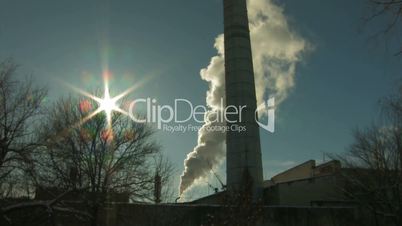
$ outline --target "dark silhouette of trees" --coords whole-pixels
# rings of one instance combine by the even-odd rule
[[[366,19],[366,22],[373,22],[374,20],[381,21],[385,21],[383,28],[377,32],[374,36],[383,35],[388,35],[394,32],[394,34],[399,40],[401,35],[402,27],[402,1],[398,0],[368,0],[371,7],[371,11],[369,15]],[[399,50],[398,50],[395,55],[402,55],[402,45]]]
[[[355,140],[346,155],[341,157],[343,164],[346,168],[342,174],[345,181],[345,186],[344,190],[346,197],[355,202],[361,207],[373,215],[377,225],[384,225],[384,223],[398,225],[402,225],[402,122],[402,86],[397,94],[385,99],[382,103],[384,118],[381,124],[372,126],[368,128],[356,130],[354,136]]]
[[[112,124],[108,126],[106,115],[102,112],[92,117],[87,117],[99,106],[93,101],[72,97],[60,99],[51,105],[44,107],[43,102],[47,93],[46,88],[35,88],[32,79],[16,80],[16,66],[10,59],[0,64],[0,225],[55,225],[62,219],[85,223],[81,220],[87,221],[92,225],[100,225],[107,202],[127,202],[130,198],[131,202],[154,202],[156,175],[159,183],[158,202],[165,202],[173,197],[171,178],[174,171],[173,166],[163,155],[160,147],[153,137],[155,131],[147,124],[137,123],[120,113],[113,113]],[[35,190],[37,199],[33,201]],[[16,199],[18,195],[26,198]]]
[[[11,59],[0,63],[0,197],[11,196],[25,195],[29,194],[30,187],[26,184],[19,183],[16,178],[24,177],[24,173],[27,164],[32,164],[31,155],[33,151],[38,145],[35,139],[35,132],[32,126],[37,123],[37,119],[42,115],[41,111],[42,103],[47,93],[46,88],[36,88],[31,79],[26,79],[22,81],[15,80],[17,66]]]
[[[115,197],[129,197],[134,201],[152,202],[154,198],[154,179],[156,172],[161,178],[161,183],[168,184],[172,170],[170,163],[161,156],[160,147],[152,138],[154,130],[146,124],[133,122],[130,118],[119,113],[113,113],[112,124],[108,129],[106,115],[102,112],[90,118],[91,111],[97,108],[96,103],[88,100],[69,97],[61,99],[51,106],[42,124],[37,131],[40,141],[44,145],[35,152],[35,170],[34,179],[36,184],[44,188],[56,188],[64,191],[77,189],[86,191],[78,195],[79,199],[87,204],[93,219],[92,225],[98,225],[97,220],[99,213],[105,202],[110,201],[120,201]]]

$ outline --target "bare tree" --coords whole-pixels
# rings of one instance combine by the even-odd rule
[[[43,101],[48,91],[44,88],[36,88],[33,84],[32,80],[28,79],[24,81],[15,80],[17,65],[10,60],[0,63],[0,191],[0,195],[19,195],[25,192],[20,189],[16,189],[18,182],[10,176],[13,174],[19,175],[23,174],[24,167],[25,163],[30,163],[30,155],[37,146],[34,137],[33,125],[41,114],[41,107]]]
[[[152,138],[154,131],[147,124],[137,123],[120,113],[113,113],[111,129],[107,127],[107,119],[104,113],[100,113],[92,117],[88,117],[96,104],[88,100],[69,97],[61,99],[50,108],[47,118],[38,130],[44,147],[36,154],[36,161],[35,180],[43,187],[55,187],[65,190],[71,190],[87,188],[85,195],[78,198],[87,202],[94,220],[91,225],[97,225],[96,219],[102,206],[111,194],[126,194],[134,201],[153,201],[154,176],[157,171],[162,178],[163,182],[167,182],[171,172],[171,168],[165,160],[155,161],[155,156],[160,154],[160,147]]]
[[[397,38],[399,42],[401,41],[402,23],[402,1],[398,0],[368,0],[371,7],[371,10],[367,18],[366,17],[364,21],[373,23],[376,19],[377,21],[384,24],[383,28],[375,33],[374,36],[383,35],[389,35],[393,33]],[[395,55],[402,55],[402,46],[400,46],[398,50]],[[384,23],[381,21],[385,21]],[[401,45],[402,43],[398,43]]]
[[[341,157],[342,162],[346,168],[342,174],[345,180],[345,184],[344,191],[347,197],[365,209],[372,213],[375,219],[376,225],[384,225],[384,223],[398,225],[402,225],[402,122],[402,89],[395,95],[383,100],[384,120],[380,125],[374,125],[368,128],[356,130],[354,135],[355,140],[346,155]]]

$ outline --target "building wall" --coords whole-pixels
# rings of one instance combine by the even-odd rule
[[[144,205],[122,204],[111,206],[108,210],[108,214],[104,214],[107,224],[101,226],[132,226],[136,225],[147,226],[181,226],[179,225],[188,226],[213,225],[208,224],[208,219],[215,217],[222,213],[224,217],[228,208],[209,205]],[[262,210],[262,218],[261,225],[278,226],[357,226],[356,221],[355,210],[351,208],[312,208],[278,207],[264,207]],[[214,225],[222,225],[218,221]],[[226,218],[221,219],[230,220]]]
[[[339,185],[339,181],[335,175],[330,175],[328,176],[314,177],[306,179],[276,184],[276,185],[266,189],[267,199],[268,205],[279,205],[304,206],[309,206],[315,203],[330,203],[338,201],[343,200],[343,197]]]
[[[270,180],[264,181],[264,193],[263,200],[266,205],[304,206],[319,205],[337,206],[341,204],[345,204],[342,190],[343,184],[339,174],[341,167],[340,163],[337,161],[332,161],[316,166],[315,161],[314,160],[310,160],[275,176]],[[221,192],[193,201],[192,204],[220,204],[224,203],[225,192]]]
[[[166,204],[155,205],[149,204],[125,204],[113,203],[108,205],[99,212],[98,219],[98,226],[184,226],[240,225],[238,224],[226,224],[223,222],[236,222],[242,216],[236,215],[230,215],[230,208],[217,205],[200,205]],[[357,209],[346,207],[270,207],[266,206],[261,208],[260,222],[259,226],[269,225],[270,226],[375,226],[374,216],[365,214]],[[34,225],[51,226],[90,226],[89,222],[70,215],[62,214],[56,211],[54,216],[50,218],[46,208],[24,208],[6,216],[13,221],[13,226],[30,226]],[[77,204],[75,206],[69,205],[63,207],[74,207],[77,212],[80,208],[83,211],[84,206]],[[4,218],[0,218],[0,225],[5,226],[10,225]],[[380,225],[388,226],[393,225],[378,219]],[[214,221],[211,223],[210,219],[218,219],[223,221]]]
[[[296,180],[303,179],[307,178],[312,176],[313,170],[315,166],[315,160],[311,160],[304,163],[294,167],[279,174],[271,178],[271,180],[275,183],[279,183]]]
[[[341,167],[339,161],[332,161],[316,166],[314,160],[310,160],[275,176],[266,185],[264,192],[264,200],[267,205],[283,205],[300,206],[323,205],[338,205],[343,202],[344,199],[342,190],[343,184],[339,174]]]
[[[333,160],[317,166],[313,169],[313,175],[314,177],[319,176],[330,175],[339,172],[341,169],[341,164],[339,161],[335,160]]]
[[[317,166],[315,160],[310,160],[278,174],[271,178],[270,182],[276,184],[274,183],[279,183],[298,180],[307,178],[320,176],[329,175],[333,174],[337,172],[341,169],[341,165],[339,161],[333,160]],[[266,185],[270,183],[265,182]]]

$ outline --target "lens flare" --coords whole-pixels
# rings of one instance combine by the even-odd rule
[[[80,102],[78,108],[79,106],[80,111],[86,114],[86,116],[82,118],[76,123],[69,127],[64,129],[61,135],[65,134],[67,135],[69,130],[73,128],[78,128],[87,122],[100,113],[104,112],[106,116],[107,121],[106,122],[107,124],[105,130],[101,134],[102,139],[103,139],[109,143],[113,140],[113,124],[112,120],[113,112],[117,112],[128,116],[129,113],[122,109],[127,108],[128,102],[119,103],[124,97],[133,92],[137,89],[142,87],[145,83],[152,79],[157,75],[153,74],[148,74],[142,79],[138,81],[131,87],[126,90],[115,96],[111,97],[109,90],[109,81],[112,77],[112,73],[106,68],[102,74],[103,79],[104,83],[104,90],[103,97],[98,97],[88,92],[74,86],[61,80],[58,81],[78,93],[88,98],[88,99]],[[89,99],[90,99],[96,102],[98,106],[93,106]],[[83,133],[83,138],[87,136]],[[71,106],[67,108],[65,109],[71,108]]]
[[[109,129],[111,128],[112,120],[112,115],[113,111],[122,111],[124,110],[120,109],[117,103],[118,99],[116,98],[111,98],[110,96],[109,89],[106,85],[105,87],[105,90],[104,97],[101,99],[98,100],[94,99],[98,102],[100,110],[105,112]]]
[[[89,114],[78,123],[77,126],[81,125],[99,113],[104,112],[106,116],[107,120],[107,129],[112,129],[112,116],[114,111],[122,113],[128,116],[128,113],[119,107],[118,101],[133,91],[138,87],[138,84],[132,87],[120,94],[114,97],[111,97],[109,89],[109,84],[110,72],[104,73],[103,77],[104,81],[104,93],[103,97],[98,97],[85,91],[68,84],[67,85],[79,93],[97,102],[99,107],[93,112]]]

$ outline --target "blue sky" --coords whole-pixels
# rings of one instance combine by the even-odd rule
[[[107,58],[113,76],[111,91],[117,93],[150,75],[155,77],[134,93],[134,97],[153,97],[163,104],[172,104],[175,98],[186,98],[197,104],[205,104],[205,94],[209,85],[200,78],[199,71],[207,65],[216,52],[213,46],[215,37],[223,31],[222,4],[220,0],[197,0],[112,1],[79,0],[63,1],[41,0],[35,1],[12,0],[0,0],[0,61],[11,56],[20,66],[20,76],[32,74],[36,83],[49,86],[50,92],[49,102],[72,91],[56,81],[60,79],[89,90],[102,86],[101,76],[103,53],[108,52]],[[372,124],[379,115],[378,99],[391,94],[401,76],[402,66],[400,57],[392,56],[397,48],[384,40],[373,41],[369,38],[379,23],[365,28],[362,18],[369,12],[365,0],[350,1],[346,0],[286,0],[277,2],[282,6],[292,29],[298,32],[314,47],[297,67],[295,86],[277,111],[278,119],[274,135],[262,130],[261,135],[265,179],[297,163],[312,159],[322,159],[323,153],[342,153],[352,141],[352,129]],[[156,137],[177,169],[177,180],[183,168],[183,160],[197,143],[197,132],[172,134],[158,131]]]

